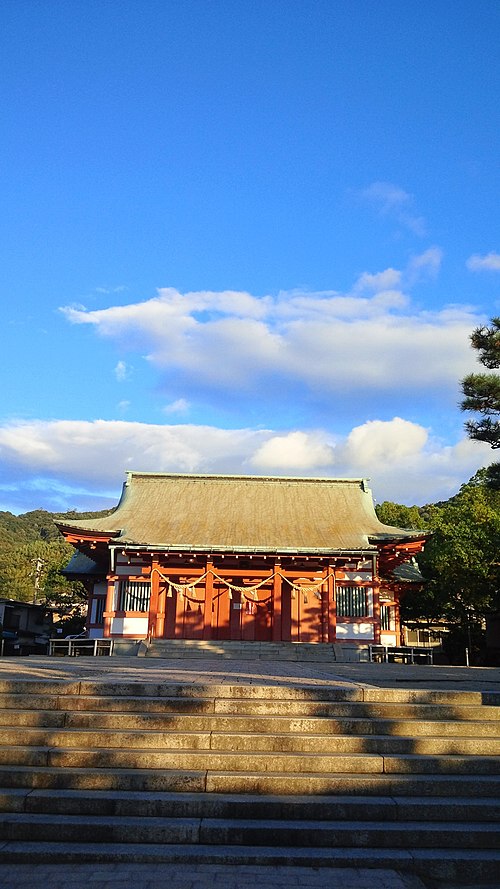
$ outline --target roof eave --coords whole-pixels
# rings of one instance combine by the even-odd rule
[[[131,541],[113,541],[112,545],[118,548],[130,549],[136,551],[169,553],[186,552],[204,554],[233,553],[237,554],[266,555],[272,554],[277,555],[333,555],[366,554],[371,555],[376,552],[376,547],[369,544],[361,547],[326,548],[312,547],[269,547],[241,546],[191,544],[138,544]]]

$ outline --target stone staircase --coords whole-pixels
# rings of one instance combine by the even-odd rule
[[[369,648],[368,644],[330,643],[257,642],[253,641],[220,640],[153,639],[140,645],[139,654],[146,657],[185,659],[198,658],[212,658],[232,660],[296,661],[310,663],[365,662],[369,661]]]
[[[265,864],[394,868],[436,878],[479,882],[497,879],[500,872],[500,693],[416,691],[367,687],[298,687],[289,679],[273,685],[226,685],[112,681],[104,680],[0,680],[0,861],[115,861]]]

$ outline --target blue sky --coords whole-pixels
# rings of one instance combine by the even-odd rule
[[[1,186],[0,243],[4,336],[1,355],[0,508],[15,511],[101,508],[116,503],[125,470],[371,477],[376,500],[424,503],[447,497],[493,456],[488,447],[465,439],[458,380],[477,365],[467,337],[472,329],[500,311],[500,103],[500,5],[496,0],[412,2],[351,0],[106,0],[15,0],[0,9]]]

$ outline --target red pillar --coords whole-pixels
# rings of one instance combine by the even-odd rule
[[[273,618],[272,637],[273,641],[282,641],[282,580],[280,572],[281,570],[281,564],[277,561],[274,565],[273,596]]]
[[[158,606],[159,584],[158,564],[156,559],[152,558],[151,583],[151,589],[149,610],[148,623],[148,636],[154,639],[157,634],[157,620]]]
[[[207,575],[205,579],[205,592],[204,615],[203,639],[212,639],[212,610],[213,588],[213,564],[211,561],[207,561],[206,566]]]
[[[380,644],[381,635],[380,632],[381,628],[380,607],[380,581],[378,575],[378,571],[376,559],[373,558],[373,604],[374,636],[374,644]]]
[[[107,591],[104,612],[104,620],[103,635],[105,638],[109,638],[111,634],[111,620],[114,613],[114,605],[115,583],[116,578],[115,575],[108,575],[107,580]]]
[[[328,606],[327,614],[328,626],[328,642],[332,643],[336,641],[336,624],[337,620],[336,603],[336,594],[335,571],[334,567],[330,564],[328,567],[327,594]]]

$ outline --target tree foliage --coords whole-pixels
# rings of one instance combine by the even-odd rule
[[[480,415],[479,419],[470,419],[464,424],[468,435],[472,440],[485,441],[494,449],[500,448],[500,375],[494,372],[469,374],[462,381],[462,392],[465,397],[461,403],[461,410],[469,411]],[[500,317],[491,318],[491,323],[489,327],[484,326],[476,328],[471,335],[471,342],[473,347],[478,353],[478,359],[483,366],[493,372],[500,368]]]
[[[429,589],[434,592],[443,615],[454,621],[460,622],[465,616],[473,614],[481,618],[500,607],[500,493],[490,489],[486,482],[486,472],[481,469],[472,480],[461,488],[459,493],[445,504],[430,513],[432,535],[419,560],[422,571],[429,581]]]
[[[62,614],[70,616],[75,609],[81,613],[87,595],[82,584],[77,581],[70,581],[60,572],[70,559],[74,551],[73,547],[65,541],[55,525],[54,518],[69,519],[96,516],[104,513],[77,514],[73,512],[58,516],[43,510],[36,510],[17,516],[9,512],[0,512],[0,596],[20,601],[32,602],[36,599],[60,610]]]
[[[480,637],[485,617],[500,610],[500,491],[489,484],[491,468],[481,470],[448,501],[421,507],[408,507],[386,502],[376,509],[380,519],[385,522],[408,528],[420,529],[424,527],[432,533],[423,551],[418,557],[418,563],[425,581],[423,587],[409,588],[402,601],[401,614],[403,622],[417,620],[430,626],[443,621],[455,629],[455,633],[462,647],[474,647],[474,640]]]
[[[380,521],[387,525],[410,530],[420,530],[426,527],[423,517],[420,510],[417,506],[407,506],[394,503],[390,501],[385,501],[376,507],[376,511]]]

